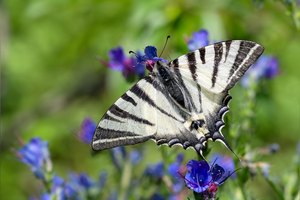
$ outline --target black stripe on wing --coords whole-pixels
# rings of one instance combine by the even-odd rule
[[[205,64],[206,63],[205,58],[205,53],[206,55],[205,51],[206,53],[205,47],[199,49],[200,58],[202,62],[202,64]]]
[[[197,70],[196,63],[195,52],[191,52],[187,54],[187,58],[189,66],[189,69],[191,73],[193,80],[196,81],[197,77],[196,68]]]
[[[134,99],[127,95],[127,93],[124,93],[121,97],[122,99],[130,103],[134,106],[138,105],[137,104]]]
[[[219,64],[222,58],[223,52],[223,43],[218,43],[214,44],[214,50],[215,54],[214,61],[214,65],[212,77],[211,79],[212,83],[212,87],[216,86],[215,85],[218,72],[218,70]]]
[[[224,90],[223,92],[227,91],[234,86],[236,82],[240,79],[251,65],[255,63],[259,56],[263,53],[264,49],[261,45],[256,45],[256,43],[248,41],[241,41],[239,50],[233,65],[231,69],[228,77],[227,82],[230,80],[230,81],[227,86]],[[257,47],[251,53],[251,54],[245,61],[245,59],[249,54],[249,53],[255,46]],[[237,74],[233,76],[233,75],[236,71],[239,67],[238,73]],[[242,67],[239,66],[243,63]]]
[[[241,41],[235,60],[231,69],[229,73],[228,80],[229,80],[234,73],[239,67],[247,56],[252,48],[255,46],[255,43],[251,43],[243,41]]]
[[[110,116],[107,112],[103,117],[102,119],[104,119],[116,122],[120,123],[124,123],[123,122],[117,119],[112,116]]]
[[[130,145],[141,143],[146,141],[152,138],[154,136],[150,135],[146,135],[146,136],[136,134],[132,132],[118,130],[102,128],[103,127],[97,127],[93,138],[92,149],[95,151],[107,149],[119,146]]]
[[[142,99],[142,100],[158,110],[158,111],[162,113],[168,117],[169,117],[179,122],[183,122],[182,121],[178,119],[174,116],[164,110],[157,105],[154,100],[152,100],[148,94],[141,88],[137,85],[136,85],[129,90],[136,95],[138,97]],[[159,90],[160,92],[161,90],[161,94],[165,95],[167,99],[171,97],[167,96],[166,95],[164,91],[163,93],[163,89],[160,87],[159,86],[153,78],[149,76],[148,76],[144,78],[144,80],[151,84],[154,88]]]
[[[191,100],[184,103],[188,104],[186,105],[185,105],[187,110],[191,111],[193,110],[197,110],[195,105],[193,101],[191,101],[192,99],[190,92],[187,88],[183,81],[181,73],[179,67],[178,58],[174,60],[173,59],[172,64],[173,68],[179,82],[181,88],[183,89],[186,96],[186,100]],[[187,57],[186,59],[188,59]]]
[[[124,119],[130,119],[143,124],[152,126],[156,125],[147,120],[139,117],[124,110],[120,108],[116,105],[114,104],[109,110],[110,113],[114,114],[114,115]]]
[[[229,52],[232,41],[230,40],[229,40],[225,42],[226,48],[225,58],[224,62],[226,62]]]

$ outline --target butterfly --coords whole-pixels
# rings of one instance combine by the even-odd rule
[[[144,142],[150,140],[154,140],[158,145],[165,144],[172,146],[176,144],[180,145],[185,149],[191,147],[202,156],[202,151],[206,148],[208,140],[219,141],[223,143],[226,147],[230,149],[229,145],[220,131],[225,124],[223,118],[229,109],[228,104],[231,98],[228,92],[235,85],[248,69],[259,57],[263,53],[264,49],[261,45],[251,41],[239,40],[230,40],[213,44],[185,54],[168,63],[160,61],[156,62],[151,73],[140,80],[114,103],[104,115],[100,121],[96,129],[93,137],[92,146],[93,150],[102,150],[125,145],[131,145]]]

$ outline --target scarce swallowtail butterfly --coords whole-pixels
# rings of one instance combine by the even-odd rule
[[[202,155],[202,151],[206,146],[208,140],[219,141],[223,143],[227,148],[231,149],[220,131],[224,125],[223,117],[229,109],[228,104],[231,98],[228,92],[234,86],[247,70],[258,58],[263,52],[264,48],[260,45],[254,42],[242,40],[231,40],[213,44],[183,55],[168,63],[157,61],[154,66],[153,71],[147,76],[140,80],[129,90],[120,97],[109,109],[103,116],[96,129],[93,137],[92,146],[93,150],[102,150],[124,145],[131,145],[144,142],[150,139],[156,141],[157,145],[166,144],[170,146],[177,144],[182,145],[184,149],[189,147],[193,148]]]

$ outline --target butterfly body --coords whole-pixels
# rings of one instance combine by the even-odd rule
[[[208,140],[218,140],[229,147],[224,137],[221,132],[221,129],[224,125],[223,117],[229,109],[227,106],[231,98],[228,92],[236,83],[246,71],[256,60],[260,56],[263,51],[263,47],[251,41],[235,40],[213,44],[179,57],[171,62],[167,63],[160,61],[156,62],[152,72],[137,83],[117,100],[102,118],[95,132],[92,145],[94,150],[101,150],[117,146],[135,144],[144,142],[150,139],[154,140],[158,145],[163,144],[167,144],[172,147],[175,144],[179,144],[186,148],[191,147],[201,154]]]

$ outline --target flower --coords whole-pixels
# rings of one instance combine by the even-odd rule
[[[45,173],[49,173],[52,169],[52,164],[50,159],[50,155],[48,149],[48,143],[45,141],[43,141],[39,138],[32,138],[29,142],[29,143],[25,145],[17,152],[17,156],[20,158],[21,162],[22,162],[28,165],[37,178],[41,179],[45,179]]]
[[[110,150],[110,153],[112,161],[115,167],[120,170],[122,167],[125,161],[127,154],[127,153],[124,146],[118,146],[120,147],[115,147]]]
[[[137,58],[137,68],[146,67],[150,71],[152,71],[155,64],[158,61],[166,62],[167,63],[168,61],[164,59],[157,56],[157,49],[153,46],[146,46],[145,50],[144,48],[144,54],[146,55],[139,54],[141,53],[136,54]]]
[[[141,161],[142,157],[142,153],[140,151],[134,150],[132,152],[131,150],[129,157],[130,155],[130,160],[132,164],[136,165],[137,164]]]
[[[225,181],[232,173],[231,171],[227,171],[221,166],[215,163],[211,166],[205,161],[190,160],[187,164],[187,172],[185,176],[185,180],[187,187],[196,192],[197,193],[204,193],[210,196],[214,196],[217,190],[218,186],[224,183]]]
[[[191,51],[193,51],[197,49],[201,48],[208,45],[209,43],[209,34],[207,30],[203,29],[202,29],[197,32],[194,32],[191,38],[187,41],[188,45],[188,49]]]
[[[163,177],[164,173],[164,166],[163,162],[158,162],[158,163],[147,166],[147,167],[144,172],[145,175],[156,179],[161,179]]]
[[[80,196],[90,197],[95,196],[95,197],[100,193],[102,188],[103,188],[106,181],[107,174],[103,172],[102,172],[99,177],[98,181],[95,181],[90,178],[87,174],[83,173],[79,174],[71,173],[69,176],[69,182],[66,183],[64,189],[64,193],[66,197],[66,199],[76,199]]]
[[[253,66],[246,72],[241,81],[242,86],[247,87],[249,87],[252,82],[258,82],[259,80],[264,78],[271,79],[278,75],[279,73],[279,66],[278,61],[275,57],[271,56],[263,56],[265,55],[261,56]]]
[[[183,170],[184,167],[186,167],[182,165],[183,159],[183,154],[178,154],[175,162],[171,163],[168,167],[168,171],[172,178],[172,189],[174,193],[178,193],[183,189],[184,183],[181,178],[181,173]]]
[[[225,171],[232,172],[235,170],[234,162],[232,158],[229,156],[225,156],[218,154],[214,154],[211,158],[212,163],[211,165],[217,164],[217,165],[222,166],[222,169],[223,167]],[[232,174],[231,178],[235,178],[237,176],[234,174]]]
[[[135,67],[137,64],[137,62],[135,58],[131,57],[126,57],[124,53],[123,48],[119,47],[115,47],[117,48],[113,48],[109,53],[109,55],[110,59],[108,64],[109,68],[110,68],[114,70],[120,71],[122,72],[124,77],[126,78],[130,78],[132,76],[138,75],[139,77],[143,77],[145,73],[145,69],[140,67]]]
[[[81,125],[81,129],[78,135],[79,139],[83,142],[89,144],[91,144],[93,137],[93,135],[95,131],[97,126],[95,122],[91,119],[90,118],[86,118],[86,120],[85,118]]]
[[[165,200],[165,199],[162,195],[158,193],[154,193],[150,198],[150,200]]]
[[[51,188],[49,188],[49,191],[45,193],[44,193],[39,197],[41,198],[30,198],[33,200],[43,200],[60,199],[67,199],[65,198],[64,189],[64,180],[60,177],[56,175],[54,175],[50,183]]]

